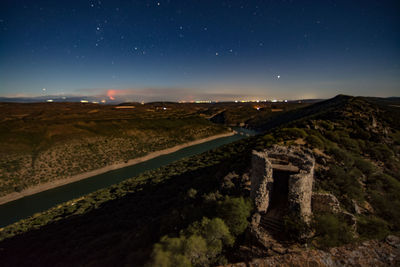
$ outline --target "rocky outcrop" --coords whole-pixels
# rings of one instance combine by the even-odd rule
[[[345,220],[349,226],[351,226],[354,235],[357,235],[356,231],[357,227],[357,221],[356,217],[352,214],[344,210],[340,207],[340,203],[336,197],[332,194],[328,193],[318,193],[316,192],[312,194],[312,212],[335,213],[339,213]]]
[[[337,198],[333,195],[329,193],[319,193],[315,192],[312,196],[312,211],[315,212],[322,212],[337,213],[341,211],[340,204],[340,203]]]
[[[367,241],[357,245],[348,245],[336,248],[332,248],[328,251],[316,250],[306,250],[295,253],[289,253],[284,255],[271,257],[260,259],[254,259],[250,262],[244,262],[226,265],[230,267],[246,267],[293,266],[333,267],[346,266],[372,266],[376,267],[381,266],[400,266],[400,238],[396,236],[388,236],[385,241]]]

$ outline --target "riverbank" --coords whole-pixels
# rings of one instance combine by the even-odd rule
[[[27,189],[20,192],[16,192],[0,197],[0,205],[22,198],[31,195],[71,183],[76,182],[80,180],[87,179],[93,176],[101,174],[114,170],[121,168],[126,167],[140,163],[160,156],[172,153],[184,148],[221,138],[231,136],[235,134],[235,132],[229,132],[222,134],[216,135],[186,143],[162,150],[158,151],[152,152],[142,157],[132,159],[127,162],[110,165],[105,167],[87,172],[64,179],[54,181],[36,186]]]

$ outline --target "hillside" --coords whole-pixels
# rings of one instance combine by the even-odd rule
[[[58,179],[62,179],[114,164],[120,163],[160,150],[184,143],[218,134],[227,130],[202,118],[193,111],[185,107],[177,105],[165,107],[160,103],[142,105],[137,103],[130,105],[113,106],[94,104],[68,103],[34,103],[30,104],[0,103],[0,197],[13,192],[19,192],[27,188],[49,182]]]
[[[292,101],[288,102],[270,102],[236,103],[231,103],[219,104],[216,109],[211,108],[206,112],[215,111],[210,118],[211,121],[217,123],[224,124],[228,126],[243,126],[252,128],[256,128],[255,125],[262,124],[267,121],[286,113],[289,111],[293,111],[311,105],[308,101],[304,102],[300,101]]]
[[[6,266],[25,265],[58,265],[62,266],[81,265],[143,265],[147,263],[157,266],[191,266],[205,266],[247,261],[257,258],[303,252],[306,247],[313,249],[324,249],[372,239],[382,240],[389,234],[400,235],[400,128],[397,120],[400,110],[397,99],[390,100],[345,96],[338,96],[331,99],[272,117],[265,121],[249,124],[258,129],[265,129],[264,134],[239,141],[194,157],[182,160],[72,201],[60,205],[49,210],[1,229],[0,234],[0,259]],[[251,197],[252,150],[261,151],[274,145],[287,147],[307,153],[314,159],[312,195],[315,200],[310,221],[306,223],[289,210],[282,218],[281,224],[265,228],[272,234],[268,244],[258,242],[251,231],[256,207]]]

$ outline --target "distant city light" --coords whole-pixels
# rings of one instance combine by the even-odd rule
[[[50,99],[48,100],[46,101],[48,102],[53,102],[55,100]]]
[[[86,100],[82,100],[79,102],[84,103],[88,103],[90,101]]]

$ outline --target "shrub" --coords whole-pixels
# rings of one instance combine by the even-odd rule
[[[353,130],[352,137],[355,138],[360,138],[364,140],[369,140],[371,136],[368,131],[364,130],[364,129],[357,125],[353,125]]]
[[[332,122],[323,120],[321,121],[319,121],[320,126],[326,129],[327,130],[333,130],[334,128],[334,126]]]
[[[153,250],[151,264],[150,262],[149,266],[158,266],[162,267],[177,266],[183,267],[192,266],[192,263],[196,264],[196,263],[205,264],[203,256],[206,252],[206,248],[205,240],[200,237],[193,236],[188,239],[182,236],[178,238],[172,238],[164,236],[159,243],[155,244]],[[192,262],[190,256],[194,257]],[[187,251],[188,248],[194,251]],[[194,246],[194,240],[196,243]]]
[[[400,131],[396,131],[396,132],[392,134],[392,139],[393,137],[394,142],[396,145],[400,145]]]
[[[267,134],[263,136],[262,139],[262,140],[265,145],[265,146],[269,146],[275,143],[276,143],[276,141],[273,135],[269,134]]]
[[[207,194],[203,194],[202,197],[205,202],[213,202],[218,200],[222,198],[222,196],[220,192],[218,191],[214,192],[211,192]]]
[[[221,218],[215,218],[211,220],[207,218],[203,218],[201,222],[196,222],[187,228],[186,232],[189,234],[202,236],[206,240],[207,246],[207,254],[210,258],[214,259],[217,255],[221,253],[223,246],[232,246],[234,242],[234,238],[231,234],[227,226]]]
[[[360,174],[361,174],[359,170],[353,169],[347,172],[346,169],[340,167],[335,165],[330,165],[327,173],[328,181],[322,183],[324,190],[331,191],[337,196],[346,195],[350,198],[359,200],[363,200],[364,194],[361,185],[358,180]]]
[[[239,235],[247,228],[248,222],[247,218],[250,216],[252,210],[252,206],[250,201],[245,201],[243,197],[233,198],[227,197],[222,201],[218,201],[217,212],[218,216],[222,218],[225,222],[229,228],[231,233],[235,236]]]
[[[285,139],[302,138],[304,138],[308,135],[307,134],[303,129],[295,128],[284,128],[278,133]]]
[[[390,161],[385,163],[390,172],[392,176],[395,176],[400,182],[400,162],[394,160],[390,160]]]
[[[346,149],[352,151],[356,153],[360,153],[360,148],[358,144],[357,140],[347,137],[342,137],[340,141],[341,145]]]
[[[339,142],[340,138],[338,133],[334,131],[327,131],[325,134],[325,135],[328,139],[333,141],[335,142]]]
[[[306,138],[307,143],[311,145],[313,147],[318,148],[322,148],[322,149],[324,148],[324,144],[322,140],[318,137],[314,135],[308,135]]]
[[[386,144],[374,144],[373,146],[368,149],[368,154],[369,152],[370,156],[377,160],[379,160],[385,162],[391,159],[392,155],[393,157],[393,152],[390,150]]]
[[[347,243],[351,242],[353,239],[353,235],[350,228],[346,223],[343,218],[337,215],[331,214],[315,214],[315,219],[314,217],[313,225],[316,231],[316,236],[315,240],[318,247],[322,248],[326,248],[334,246],[338,246]]]
[[[355,157],[354,160],[354,165],[367,176],[371,174],[375,171],[375,166],[370,162],[359,157]]]
[[[338,161],[343,163],[347,166],[351,166],[354,164],[354,160],[351,154],[342,149],[341,149],[337,147],[332,147],[334,148],[329,149],[329,153],[333,155],[334,158]]]
[[[362,217],[358,219],[358,223],[357,230],[361,237],[368,239],[382,239],[388,235],[389,234],[388,223],[382,219],[372,216],[374,217]]]
[[[375,210],[377,215],[381,217],[391,224],[390,226],[392,230],[396,231],[400,231],[400,198],[394,194],[382,194],[381,191],[377,191],[373,190],[374,191],[370,191],[371,203]]]
[[[302,241],[304,240],[301,240],[303,235],[307,233],[310,229],[308,225],[297,215],[291,214],[292,215],[287,215],[283,217],[284,225],[284,229],[285,235],[291,240]]]
[[[196,222],[189,226],[186,230],[182,231],[179,237],[171,237],[165,236],[161,238],[160,242],[154,245],[150,266],[161,266],[165,267],[174,266],[208,266],[222,260],[222,258],[218,257],[222,251],[224,246],[232,246],[234,242],[234,239],[225,223],[219,218],[215,218],[211,220],[207,218],[203,218],[201,222]]]
[[[195,199],[197,194],[197,190],[196,189],[190,188],[187,192],[187,197],[191,199]]]

